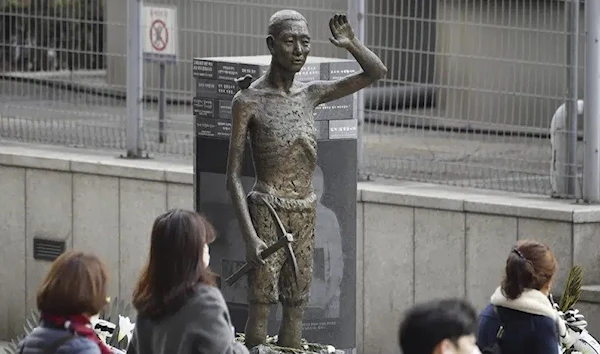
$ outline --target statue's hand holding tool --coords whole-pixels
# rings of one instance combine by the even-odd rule
[[[257,237],[251,239],[252,241],[246,244],[247,256],[246,254],[247,260],[245,264],[230,276],[226,279],[226,283],[231,286],[244,275],[248,273],[252,269],[265,264],[264,260],[276,252],[280,249],[285,248],[291,261],[294,272],[293,274],[297,285],[298,285],[299,272],[297,262],[292,245],[294,241],[292,234],[287,232],[281,220],[271,205],[265,199],[265,203],[271,214],[275,220],[279,230],[282,235],[275,243],[267,247],[264,241]]]
[[[268,248],[265,242],[258,238],[256,238],[251,242],[246,245],[246,262],[250,264],[253,267],[257,267],[264,264],[265,262],[262,256],[261,257],[261,253]]]
[[[348,49],[354,43],[352,43],[355,38],[353,30],[351,26],[348,22],[346,14],[336,14],[329,20],[329,25],[332,35],[329,39],[335,46],[342,48]]]

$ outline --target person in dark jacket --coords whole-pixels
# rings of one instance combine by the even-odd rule
[[[40,324],[18,344],[18,353],[27,354],[40,354],[48,352],[58,354],[112,354],[112,350],[102,342],[91,327],[90,317],[100,312],[107,302],[107,273],[103,264],[96,256],[75,251],[67,251],[57,258],[52,264],[37,294],[37,307],[40,312]]]
[[[557,262],[551,250],[545,245],[535,241],[525,240],[519,242],[511,251],[506,262],[505,273],[501,284],[491,296],[491,303],[480,313],[477,339],[477,344],[482,350],[493,345],[497,340],[497,334],[502,324],[503,334],[498,343],[502,353],[519,354],[559,354],[560,343],[569,343],[573,340],[569,335],[564,321],[548,298],[553,280],[558,268]]]
[[[176,209],[169,211],[159,216],[155,221],[152,229],[149,259],[139,278],[133,297],[133,304],[138,312],[135,330],[127,350],[127,354],[193,354],[197,353],[224,354],[248,354],[246,347],[234,339],[234,331],[226,304],[220,290],[215,287],[214,278],[209,268],[209,245],[215,238],[214,230],[207,220],[194,211]]]
[[[416,305],[409,310],[402,321],[398,333],[399,346],[403,354],[481,354],[476,344],[475,333],[477,325],[477,315],[475,310],[467,301],[460,299],[438,299]]]

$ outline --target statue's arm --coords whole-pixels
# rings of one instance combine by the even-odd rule
[[[362,68],[361,72],[349,75],[340,79],[331,81],[316,81],[308,85],[316,106],[317,105],[335,100],[354,93],[383,78],[387,73],[387,69],[379,57],[364,45],[359,39],[355,37],[352,29],[347,20],[345,15],[336,15],[330,21],[330,26],[333,37],[330,39],[334,45],[347,49],[357,61]]]
[[[339,99],[346,96],[354,93],[364,88],[382,78],[387,74],[387,69],[378,56],[369,49],[355,37],[351,42],[347,49],[354,57],[362,68],[361,72],[352,74],[334,81],[316,81],[310,84],[310,89],[313,94],[316,104],[317,105]]]
[[[231,196],[235,212],[244,238],[244,242],[248,245],[258,239],[251,220],[243,186],[241,182],[241,173],[249,123],[251,118],[250,109],[239,94],[234,97],[232,104],[232,127],[228,153],[227,168],[226,174],[227,182],[227,188]]]

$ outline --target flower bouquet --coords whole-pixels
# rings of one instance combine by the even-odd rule
[[[560,304],[556,304],[550,294],[549,299],[559,314],[560,319],[564,322],[566,329],[566,333],[559,333],[561,337],[560,346],[560,353],[565,354],[600,354],[600,345],[592,335],[586,330],[587,322],[584,317],[578,310],[573,307],[580,298],[583,275],[582,267],[576,266],[570,271],[565,290],[560,300]]]
[[[92,325],[99,338],[116,353],[120,353],[125,351],[132,337],[135,326],[131,321],[129,315],[132,311],[130,305],[119,299],[112,301],[109,300],[109,304],[105,307],[101,313],[94,316],[90,319]]]

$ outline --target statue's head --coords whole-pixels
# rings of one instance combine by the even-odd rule
[[[310,51],[310,35],[306,19],[299,12],[292,10],[282,10],[273,14],[269,20],[267,41],[267,45],[275,63],[284,69],[296,73],[301,69],[305,62]]]

